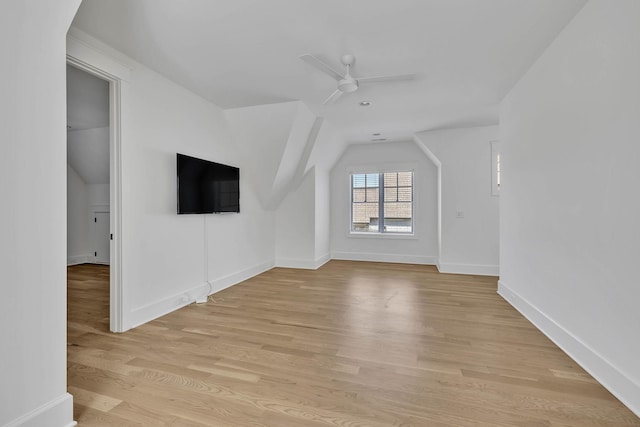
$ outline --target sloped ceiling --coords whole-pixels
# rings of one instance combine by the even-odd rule
[[[584,4],[585,0],[291,0],[192,0],[185,2],[170,0],[84,0],[73,25],[226,109],[297,100],[304,102],[315,115],[323,117],[349,142],[364,142],[376,137],[391,140],[410,139],[416,132],[446,127],[496,124],[498,118],[497,105],[509,90]],[[357,59],[352,73],[357,77],[409,73],[419,75],[415,81],[362,86],[357,92],[343,96],[335,105],[322,105],[323,100],[337,88],[334,81],[298,58],[303,53],[316,54],[340,70],[340,55],[351,52]],[[359,107],[359,101],[371,101],[370,107]]]
[[[67,123],[69,130],[73,131],[87,129],[105,127],[109,126],[109,86],[108,82],[100,79],[67,64]]]
[[[67,162],[87,184],[109,184],[109,83],[71,66],[67,66]]]

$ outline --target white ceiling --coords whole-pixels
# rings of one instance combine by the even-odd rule
[[[377,131],[390,140],[405,139],[420,131],[449,127],[458,127],[498,123],[497,106],[508,91],[584,4],[586,0],[192,0],[84,0],[73,25],[224,108],[301,100],[315,113],[334,125],[348,141],[368,142]],[[335,82],[297,57],[304,53],[315,54],[341,70],[339,59],[343,53],[352,53],[357,57],[353,72],[355,77],[415,73],[419,77],[413,81],[362,86],[357,92],[343,96],[336,105],[322,106],[323,100],[335,90]],[[357,104],[364,99],[372,102],[370,107],[361,107]]]

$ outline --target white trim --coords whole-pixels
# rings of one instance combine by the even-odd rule
[[[78,265],[87,263],[91,262],[88,260],[91,258],[89,254],[84,254],[86,255],[78,255],[68,256],[67,259],[67,266]]]
[[[194,302],[211,289],[209,283],[204,283],[165,298],[154,301],[139,308],[132,310],[130,314],[130,324],[127,329],[134,328],[181,308]]]
[[[476,275],[495,276],[499,276],[499,265],[466,264],[460,263],[447,263],[439,262],[437,264],[439,272],[443,273],[458,274]]]
[[[73,396],[68,393],[64,394],[17,418],[4,425],[4,427],[40,427],[44,426],[59,427],[72,427],[78,425],[73,419]]]
[[[351,252],[331,252],[331,259],[341,260],[362,261],[378,262],[399,263],[413,264],[430,265],[435,265],[436,261],[436,256],[430,256],[409,255],[397,254],[373,253]]]
[[[399,233],[387,232],[383,233],[377,232],[349,232],[347,235],[348,238],[354,238],[375,239],[410,240],[416,240],[419,238],[413,233]]]
[[[289,258],[278,258],[276,261],[276,266],[284,268],[293,268],[315,270],[317,269],[329,261],[331,257],[329,253],[326,254],[314,260],[297,259]]]
[[[348,175],[354,174],[371,173],[403,172],[415,172],[418,167],[418,163],[414,162],[400,162],[398,163],[383,163],[353,164],[346,167],[346,171]]]
[[[500,280],[497,293],[517,310],[553,342],[606,388],[635,414],[640,416],[640,385],[634,381],[617,367],[562,326],[557,323],[543,312]]]
[[[94,71],[101,73],[106,73],[120,80],[130,81],[132,69],[127,60],[118,52],[84,32],[74,27],[70,27],[67,36],[67,56],[77,59],[87,67]]]
[[[315,269],[317,269],[321,267],[325,264],[331,260],[331,252],[330,254],[329,252],[315,259]]]
[[[266,262],[212,281],[207,282],[194,286],[189,289],[155,301],[138,308],[131,311],[129,324],[127,330],[141,325],[202,299],[204,294],[206,296],[220,291],[264,272],[270,269],[274,266],[274,262]]]
[[[348,206],[348,222],[347,237],[356,237],[372,235],[379,236],[387,235],[393,238],[416,239],[416,223],[415,218],[418,216],[416,212],[417,208],[419,200],[415,190],[416,174],[421,178],[418,172],[418,163],[392,163],[381,165],[364,165],[360,166],[356,165],[346,167],[349,193],[348,197],[349,201]],[[396,173],[399,172],[411,172],[412,176],[411,191],[412,191],[411,204],[412,209],[411,218],[411,232],[407,233],[398,233],[381,231],[375,232],[352,232],[353,222],[353,186],[352,175],[357,174],[373,174]],[[382,214],[382,210],[384,207],[384,201],[380,203],[379,217]],[[380,197],[385,196],[381,192]],[[408,236],[406,237],[398,237],[400,236]]]
[[[108,204],[94,204],[90,206],[90,209],[92,214],[98,212],[109,213],[110,211],[110,205]]]
[[[229,275],[210,281],[211,289],[210,294],[218,292],[260,274],[273,268],[275,265],[274,261],[268,261]]]

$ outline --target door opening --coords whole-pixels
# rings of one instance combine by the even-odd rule
[[[71,36],[68,40],[67,70],[88,80],[93,79],[94,87],[85,90],[84,95],[71,94],[69,86],[67,94],[68,116],[68,135],[75,134],[73,138],[68,136],[68,143],[73,139],[77,153],[68,150],[68,180],[68,205],[71,205],[69,182],[74,179],[83,181],[79,175],[85,175],[86,193],[86,240],[68,232],[68,249],[71,244],[82,244],[85,240],[86,256],[84,262],[100,264],[108,264],[109,278],[109,329],[113,332],[121,332],[125,330],[123,319],[123,305],[121,271],[121,188],[120,165],[120,103],[121,79],[81,59],[88,51],[74,47],[74,40]],[[94,158],[95,164],[90,162],[77,168],[87,168],[81,173],[72,169],[72,156],[88,159],[91,153],[101,155]],[[80,107],[74,113],[74,122],[70,119],[72,112],[72,96],[78,96],[84,100],[84,108]],[[106,102],[98,101],[96,93],[100,93],[101,99],[104,100],[106,86]],[[79,263],[84,258],[76,258],[71,260]],[[82,204],[75,197],[76,207]],[[100,178],[95,176],[100,172]],[[107,119],[105,124],[105,110]],[[68,216],[68,228],[70,220]]]

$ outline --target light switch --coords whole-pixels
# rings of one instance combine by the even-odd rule
[[[460,210],[456,211],[456,218],[464,218],[464,212]]]

